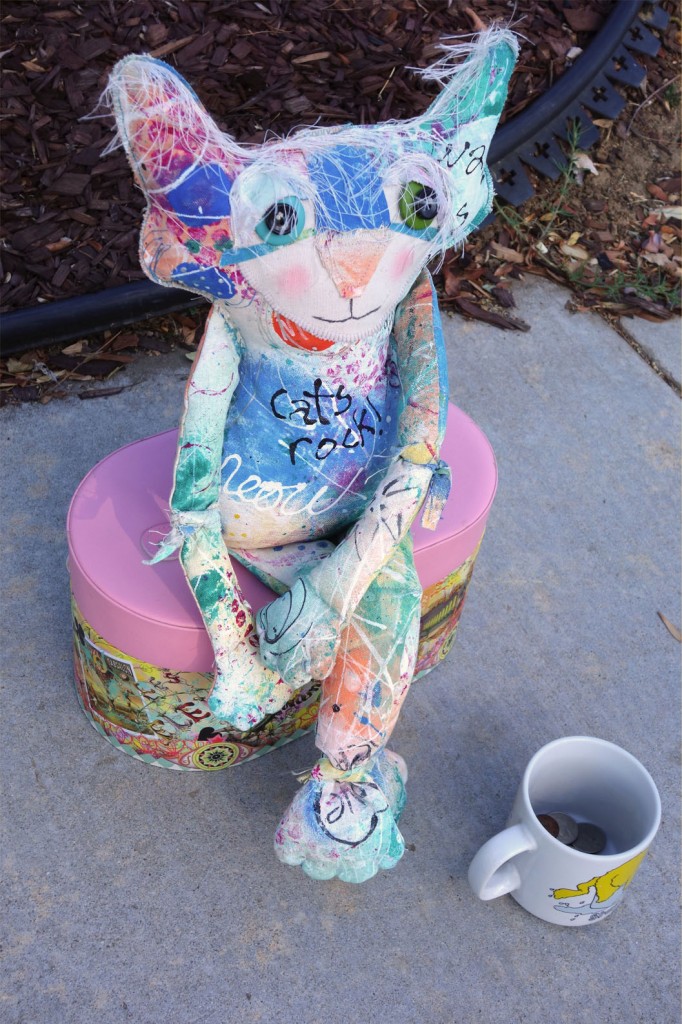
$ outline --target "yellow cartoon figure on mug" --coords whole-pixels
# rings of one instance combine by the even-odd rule
[[[620,903],[627,888],[646,854],[645,850],[632,859],[600,876],[596,876],[578,884],[574,889],[558,888],[550,891],[550,896],[557,901],[554,909],[560,912],[572,914],[575,921],[580,915],[587,914],[591,915],[591,920],[595,920],[608,914]]]

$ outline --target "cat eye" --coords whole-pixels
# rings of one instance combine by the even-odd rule
[[[289,243],[296,240],[302,232],[305,222],[305,213],[302,203],[294,196],[287,196],[270,206],[255,229],[258,236],[269,245],[280,245]]]
[[[399,213],[406,226],[414,230],[422,230],[430,226],[438,212],[437,196],[435,190],[417,181],[411,181],[403,188],[399,200]]]

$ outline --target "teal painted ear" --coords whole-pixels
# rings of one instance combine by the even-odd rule
[[[470,44],[456,44],[446,47],[443,58],[423,73],[425,78],[439,81],[443,86],[441,93],[426,111],[422,125],[441,136],[473,121],[491,118],[498,120],[506,99],[509,81],[517,58],[518,46],[515,36],[507,29],[491,28],[482,33]],[[467,59],[460,63],[453,63],[466,55]]]
[[[494,193],[492,179],[487,166],[487,154],[507,96],[508,86],[518,53],[516,37],[507,29],[493,27],[479,34],[472,42],[444,46],[444,57],[423,73],[425,78],[441,83],[441,92],[419,121],[422,148],[439,164],[442,173],[441,186],[444,192],[443,208],[452,211],[441,223],[442,248],[458,243],[484,220],[491,208]]]

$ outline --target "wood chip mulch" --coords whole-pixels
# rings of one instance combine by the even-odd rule
[[[151,52],[173,63],[189,79],[221,124],[241,140],[259,141],[268,130],[283,133],[300,123],[374,122],[382,118],[411,116],[428,106],[431,88],[405,69],[431,63],[442,35],[476,30],[496,18],[507,18],[511,5],[504,0],[472,0],[471,4],[407,0],[354,2],[350,0],[236,3],[135,0],[75,4],[5,2],[0,19],[0,60],[4,78],[0,200],[4,205],[0,308],[13,309],[96,291],[143,277],[137,265],[137,239],[143,204],[121,152],[100,156],[112,135],[107,120],[79,120],[95,108],[113,62],[130,52]],[[463,252],[448,254],[437,283],[442,307],[510,331],[529,329],[516,313],[512,282],[530,271],[573,286],[578,306],[620,316],[637,315],[660,321],[679,308],[682,220],[679,149],[680,21],[675,19],[676,0],[662,0],[673,16],[658,58],[638,58],[648,71],[642,88],[626,91],[627,107],[617,122],[598,122],[603,140],[564,180],[554,184],[535,177],[536,196],[520,210],[502,207],[496,222],[467,239]],[[180,347],[192,359],[203,328],[205,307],[198,307],[57,348],[45,348],[0,362],[0,405],[49,401],[75,394],[84,399],[109,397],[132,385],[117,385],[116,375],[142,353],[153,355]],[[514,116],[552,83],[570,63],[567,54],[587,45],[612,6],[608,0],[515,0],[517,30],[525,34],[505,116]]]
[[[3,144],[0,159],[0,199],[4,208],[0,257],[0,312],[117,286],[142,277],[137,260],[137,239],[143,203],[121,151],[101,157],[112,136],[110,120],[82,120],[96,109],[112,65],[127,53],[150,53],[175,65],[192,83],[209,110],[241,141],[259,141],[267,131],[283,133],[300,124],[372,123],[378,120],[413,116],[427,107],[434,90],[406,68],[426,66],[438,56],[438,42],[445,36],[474,31],[496,20],[507,21],[512,13],[521,38],[521,52],[504,117],[513,117],[553,83],[570,63],[566,55],[587,45],[611,9],[612,0],[475,0],[465,2],[406,0],[313,0],[245,2],[164,0],[92,0],[81,4],[60,0],[5,0],[0,15]]]

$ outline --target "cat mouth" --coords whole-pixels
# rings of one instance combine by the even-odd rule
[[[377,307],[359,316],[353,315],[353,299],[350,299],[350,315],[344,318],[334,319],[325,318],[318,316],[313,316],[314,319],[327,323],[341,324],[344,323],[361,320],[377,312],[381,307]]]

